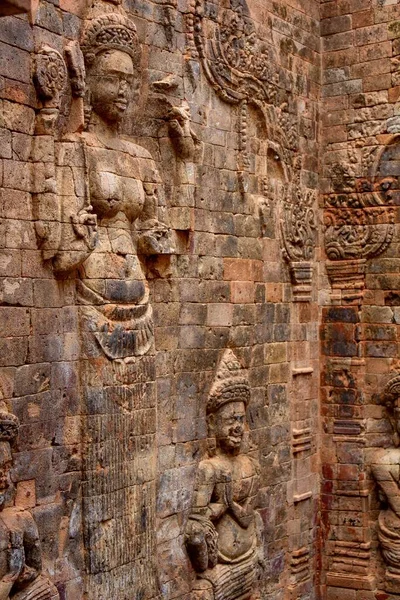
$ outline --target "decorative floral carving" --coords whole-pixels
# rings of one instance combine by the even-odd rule
[[[272,48],[259,38],[245,0],[231,0],[228,8],[220,8],[216,5],[206,4],[201,0],[197,0],[195,11],[194,37],[198,53],[201,58],[208,78],[213,86],[223,99],[235,104],[246,98],[275,105],[278,100],[277,83],[279,77],[272,54]],[[209,36],[209,28],[212,23],[213,35]]]
[[[63,58],[57,50],[46,45],[41,48],[36,57],[35,81],[37,92],[43,101],[47,103],[50,101],[58,102],[60,93],[65,87],[67,76],[67,69]]]
[[[356,209],[341,207],[340,210],[326,210],[324,215],[325,227],[325,246],[328,258],[334,260],[361,258],[369,258],[383,252],[391,242],[394,232],[394,212],[383,207],[368,207]]]
[[[399,135],[395,133],[384,146],[379,149],[375,146],[363,150],[361,154],[361,168],[368,175],[356,178],[356,169],[351,165],[338,164],[331,166],[331,183],[333,193],[325,195],[325,208],[324,217],[326,254],[331,261],[353,261],[355,272],[360,271],[361,278],[357,285],[362,286],[363,273],[365,269],[359,270],[354,260],[363,261],[384,252],[393,239],[395,216],[394,205],[398,203],[400,193],[397,175],[395,171],[399,149]],[[336,277],[337,271],[332,262],[328,269],[332,282]],[[349,160],[354,154],[354,147],[350,153]]]
[[[315,209],[316,193],[311,190],[302,191],[298,186],[294,194],[294,201],[290,201],[286,200],[283,204],[284,208],[284,217],[282,225],[284,245],[288,259],[292,261],[311,261],[314,256],[317,228]]]

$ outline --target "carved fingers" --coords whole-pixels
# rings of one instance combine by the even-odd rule
[[[91,207],[88,207],[81,210],[78,214],[71,217],[72,225],[76,236],[84,241],[89,250],[93,250],[95,247],[97,239],[97,216],[91,212]]]

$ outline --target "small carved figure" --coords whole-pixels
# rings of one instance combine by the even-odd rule
[[[32,515],[26,510],[14,505],[13,490],[10,480],[10,470],[12,463],[11,447],[10,443],[15,439],[18,433],[19,423],[17,417],[7,412],[2,408],[0,412],[0,600],[59,600],[59,595],[56,589],[47,578],[41,574],[42,566],[41,546],[38,531]]]
[[[388,382],[384,394],[384,399],[389,409],[394,430],[394,448],[376,450],[371,467],[373,475],[379,486],[379,493],[383,506],[378,518],[378,533],[382,554],[387,565],[388,574],[398,577],[400,583],[400,451],[399,444],[400,424],[400,375]]]
[[[199,576],[194,585],[193,598],[204,600],[256,600],[258,572],[260,557],[257,530],[256,508],[259,485],[259,466],[257,461],[242,452],[242,443],[245,430],[246,408],[250,399],[250,387],[239,362],[231,350],[226,350],[218,369],[216,379],[209,396],[207,407],[207,417],[210,437],[215,438],[216,445],[215,454],[199,463],[193,506],[186,530],[186,546],[193,565]]]

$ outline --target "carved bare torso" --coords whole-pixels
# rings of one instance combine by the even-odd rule
[[[148,244],[156,240],[156,231],[167,229],[156,220],[157,204],[154,187],[160,182],[154,162],[146,150],[126,140],[113,136],[101,139],[92,132],[84,135],[84,145],[87,185],[87,198],[97,217],[98,235],[96,246],[79,268],[80,278],[78,288],[81,304],[98,308],[94,310],[87,308],[86,315],[92,323],[96,323],[96,338],[106,354],[111,358],[122,358],[144,354],[149,349],[153,337],[152,311],[149,302],[149,287],[138,254],[138,246],[147,232],[152,231],[147,240]]]
[[[124,304],[145,304],[148,300],[148,287],[136,250],[136,245],[132,236],[132,226],[142,216],[145,200],[145,192],[140,178],[140,161],[144,159],[137,156],[136,147],[132,144],[127,143],[123,145],[125,150],[92,146],[87,145],[87,154],[89,177],[90,200],[94,210],[98,217],[98,242],[94,251],[87,259],[81,268],[81,278],[88,287],[107,303]]]

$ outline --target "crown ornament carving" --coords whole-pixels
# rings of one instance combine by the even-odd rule
[[[226,349],[223,354],[217,369],[216,375],[208,397],[207,408],[207,414],[215,413],[220,407],[229,402],[241,401],[248,405],[250,398],[250,387],[248,382],[247,373],[231,349]]]
[[[87,65],[92,65],[95,59],[96,55],[105,51],[115,49],[129,54],[135,63],[140,54],[140,47],[135,24],[123,14],[117,13],[108,13],[90,20],[85,28],[81,44],[81,48]]]

